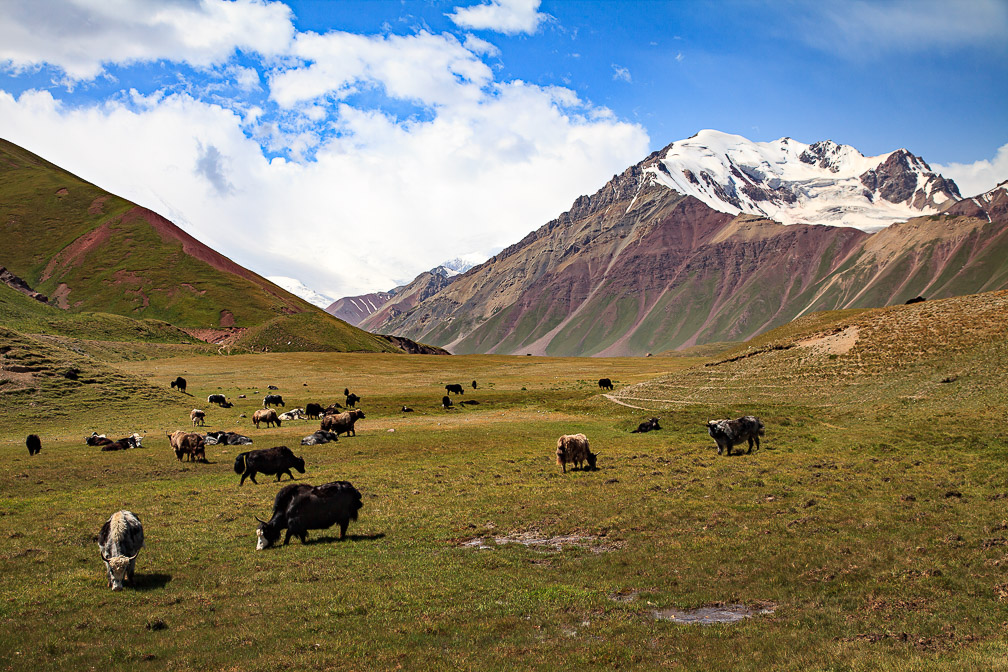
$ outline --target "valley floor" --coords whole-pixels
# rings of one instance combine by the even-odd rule
[[[163,388],[179,374],[187,379],[189,396],[167,389],[165,398],[117,398],[105,403],[28,392],[4,393],[18,405],[0,427],[0,669],[559,669],[758,669],[817,670],[1008,669],[1008,439],[1000,427],[1008,405],[992,396],[984,404],[860,403],[848,393],[835,405],[809,401],[817,381],[791,382],[802,389],[747,396],[743,385],[690,358],[566,359],[479,356],[447,357],[294,353],[232,356],[108,357],[117,376]],[[333,530],[309,533],[309,542],[256,552],[255,516],[266,518],[280,485],[267,476],[241,487],[231,465],[242,447],[207,446],[208,463],[177,463],[164,432],[187,427],[190,408],[207,410],[207,428],[247,433],[256,448],[289,445],[308,465],[301,482],[352,481],[365,503],[343,542]],[[299,446],[317,421],[295,421],[256,430],[249,420],[272,383],[290,407],[343,400],[344,387],[363,397],[356,435],[322,446]],[[145,526],[146,543],[137,560],[137,585],[115,594],[107,588],[94,537],[111,512],[132,509]],[[708,419],[752,413],[768,427],[761,451],[719,457],[704,425]],[[586,433],[598,458],[599,471],[562,473],[554,458],[559,434]],[[107,454],[82,443],[92,431],[117,436],[146,431],[143,448]],[[751,617],[724,625],[680,624],[690,610],[704,607],[749,610]],[[596,386],[601,377],[613,378],[618,398],[641,409],[612,403]],[[445,384],[464,384],[453,410],[440,408]],[[29,431],[42,435],[42,453],[29,459],[23,441]],[[651,414],[661,418],[660,432],[628,433]],[[206,406],[211,393],[227,394],[235,408]]]

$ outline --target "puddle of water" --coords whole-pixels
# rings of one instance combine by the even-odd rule
[[[663,620],[683,624],[696,624],[707,625],[733,623],[749,618],[755,615],[766,615],[774,613],[775,606],[757,607],[750,607],[740,604],[730,604],[726,605],[715,605],[700,607],[693,610],[679,610],[675,609],[655,610],[652,613],[657,620]]]
[[[549,552],[562,551],[565,546],[575,546],[588,549],[597,554],[609,550],[603,546],[596,544],[597,537],[589,535],[580,535],[576,534],[547,537],[541,536],[536,533],[526,532],[526,533],[489,537],[477,537],[463,542],[459,545],[464,548],[489,549],[510,544],[519,544],[527,547]]]

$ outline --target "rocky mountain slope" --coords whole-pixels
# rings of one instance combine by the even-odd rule
[[[806,146],[787,139],[757,147],[759,162],[746,155],[751,146],[692,161],[693,169],[674,163],[679,151],[676,142],[615,177],[595,194],[578,198],[570,210],[412,308],[380,321],[371,317],[368,328],[399,333],[461,353],[478,352],[562,355],[638,355],[710,342],[744,340],[810,311],[901,303],[919,295],[940,298],[1008,287],[1008,224],[1001,205],[1004,189],[961,202],[955,184],[930,172],[925,162],[903,151],[869,159],[844,146],[827,143]],[[679,192],[673,168],[683,177],[687,169],[707,189],[693,196]],[[793,222],[822,216],[836,226],[802,223],[786,225],[765,216],[766,211]],[[871,228],[900,219],[904,221],[871,233],[850,224]],[[781,153],[783,164],[766,158],[773,152]],[[832,181],[811,173],[835,174],[840,178]]]
[[[220,339],[220,332],[227,332],[229,344],[255,332],[257,341],[247,347],[275,349],[324,349],[402,352],[388,341],[345,324],[199,242],[160,215],[107,192],[6,141],[0,140],[0,221],[4,226],[4,243],[0,248],[0,263],[36,291],[47,296],[50,303],[72,313],[97,312],[163,321],[203,338]]]

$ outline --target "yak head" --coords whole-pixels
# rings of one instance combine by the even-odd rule
[[[293,466],[299,473],[304,474],[305,472],[304,463],[304,459],[301,457],[296,457]]]
[[[108,559],[102,552],[102,559],[106,563],[108,574],[108,582],[113,591],[117,591],[122,590],[126,574],[131,564],[136,558],[138,553],[131,556],[116,556]]]
[[[273,519],[267,522],[255,517],[259,524],[256,532],[257,536],[257,543],[256,550],[263,550],[272,546],[279,540],[281,529],[280,525],[275,523]]]
[[[588,451],[587,460],[590,470],[597,470],[596,464],[597,458],[597,454],[592,453]]]

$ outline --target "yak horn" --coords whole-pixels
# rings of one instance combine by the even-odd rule
[[[139,551],[139,549],[133,556],[129,556],[128,559],[128,560],[132,561],[135,560],[138,555]]]
[[[254,516],[257,521],[262,524],[267,524],[267,521],[263,521],[263,520],[258,518],[258,516]]]
[[[108,563],[110,561],[109,560],[105,555],[103,551],[100,551],[101,558],[102,558],[104,562]]]

